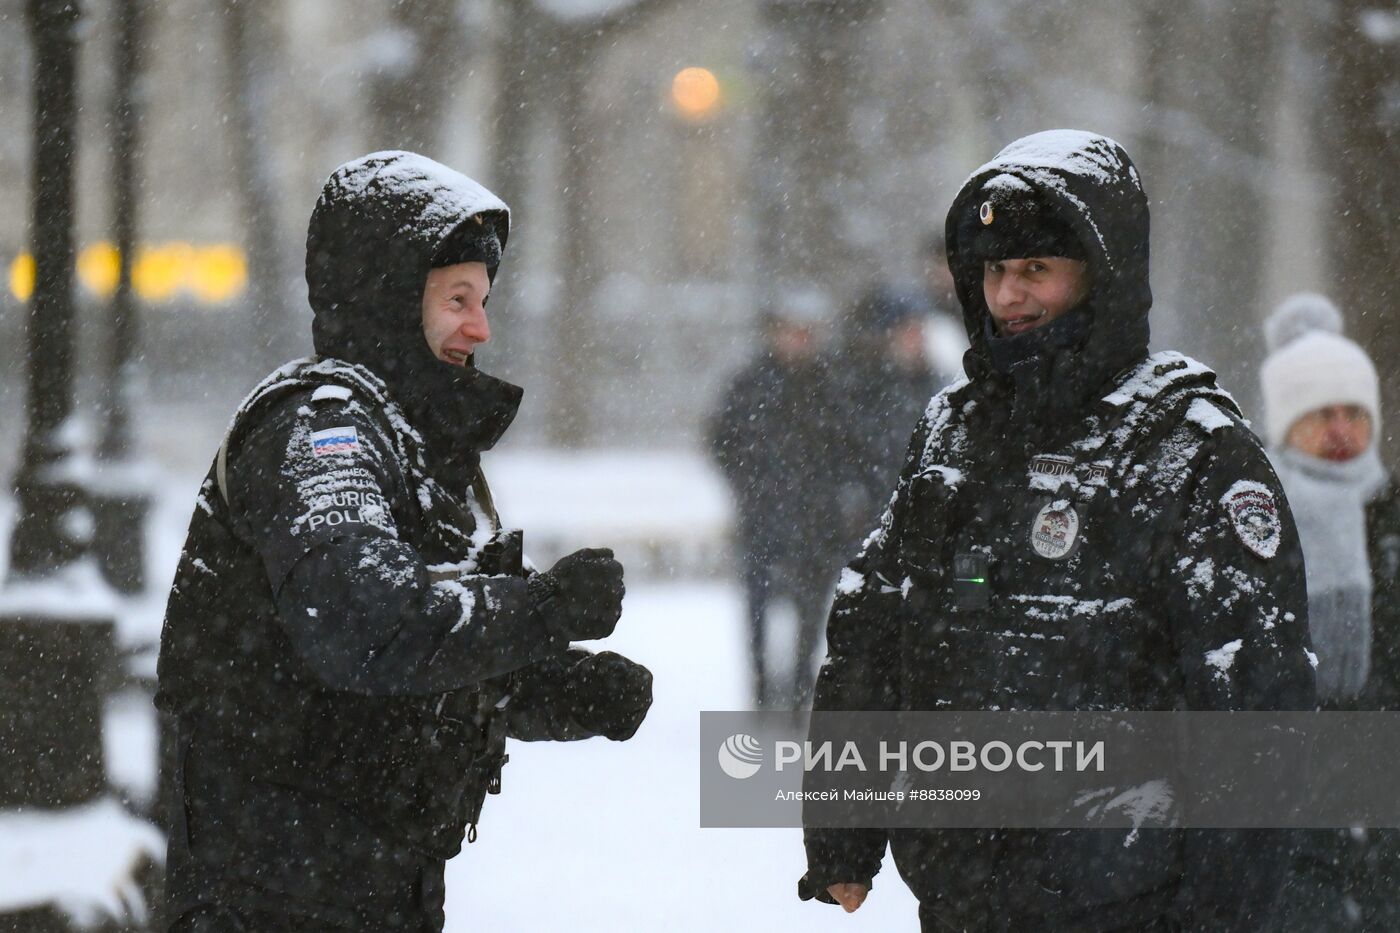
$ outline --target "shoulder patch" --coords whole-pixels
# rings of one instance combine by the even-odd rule
[[[340,426],[315,432],[310,435],[310,442],[313,455],[318,457],[333,454],[357,451],[359,446],[357,429],[353,426]]]
[[[1228,516],[1235,534],[1248,549],[1262,559],[1268,560],[1275,556],[1281,540],[1281,526],[1276,498],[1272,490],[1264,484],[1249,480],[1240,480],[1230,487],[1219,502]]]
[[[329,384],[318,387],[313,393],[311,398],[312,402],[318,402],[331,400],[338,401],[347,401],[352,397],[352,393],[349,389],[339,385]]]

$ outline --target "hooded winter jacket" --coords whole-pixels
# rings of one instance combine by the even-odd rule
[[[579,658],[529,608],[518,534],[501,530],[478,460],[512,420],[521,391],[474,370],[437,361],[421,333],[421,294],[435,252],[464,225],[492,224],[502,245],[510,232],[507,206],[474,182],[418,155],[386,151],[343,165],[327,182],[309,225],[307,275],[318,359],[292,362],[265,379],[240,407],[201,489],[169,600],[160,654],[158,706],[178,721],[179,746],[171,835],[171,898],[175,907],[208,902],[287,910],[288,898],[321,919],[363,929],[375,901],[440,906],[441,861],[458,852],[464,830],[499,773],[505,732],[528,739],[585,737],[556,687],[566,666]],[[422,892],[437,885],[439,905]]]
[[[1208,368],[1176,353],[1148,355],[1147,204],[1135,170],[1120,147],[1100,136],[1059,130],[1017,141],[967,179],[949,212],[947,246],[972,345],[964,361],[969,377],[934,397],[913,436],[901,476],[881,522],[845,573],[828,624],[829,655],[818,679],[816,710],[1250,710],[1311,708],[1314,701],[1299,544],[1282,493],[1257,440]],[[1196,929],[1260,929],[1282,878],[1282,841],[1267,834],[1091,831],[869,830],[808,830],[804,896],[821,896],[832,882],[869,882],[889,845],[926,918],[943,930],[1124,929],[1161,921]],[[981,287],[982,269],[958,240],[1008,177],[1034,189],[1076,233],[1086,252],[1094,284],[1084,305],[1031,333],[1005,340],[993,336]]]

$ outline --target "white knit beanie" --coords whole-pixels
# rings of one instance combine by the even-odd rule
[[[1270,447],[1282,447],[1291,426],[1304,414],[1332,405],[1358,405],[1370,414],[1373,439],[1380,436],[1379,380],[1373,362],[1359,345],[1344,336],[1342,315],[1333,303],[1322,295],[1302,292],[1283,301],[1267,319],[1264,326],[1269,353],[1260,370],[1267,440]]]

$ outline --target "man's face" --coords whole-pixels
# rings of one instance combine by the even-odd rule
[[[898,326],[889,336],[888,351],[890,359],[903,369],[910,371],[917,370],[926,364],[926,355],[927,351],[925,318],[920,315],[911,317]]]
[[[1086,262],[1060,257],[994,260],[984,263],[984,296],[998,334],[1002,336],[1014,336],[1047,324],[1080,304],[1089,292],[1089,279]]]
[[[1364,408],[1356,405],[1334,405],[1312,411],[1299,418],[1290,428],[1286,440],[1287,445],[1311,456],[1336,462],[1348,461],[1362,454],[1370,444],[1372,432],[1371,418]]]
[[[770,325],[768,337],[773,354],[782,361],[795,364],[806,362],[816,357],[818,350],[818,336],[814,327],[808,324],[779,320]]]
[[[490,288],[487,266],[479,261],[432,268],[427,277],[422,300],[422,327],[427,342],[435,357],[453,365],[463,366],[477,346],[490,340],[490,332],[485,307]]]

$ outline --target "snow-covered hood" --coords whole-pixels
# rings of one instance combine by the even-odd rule
[[[493,224],[503,249],[509,234],[509,210],[504,202],[472,179],[424,156],[402,151],[381,151],[343,164],[327,180],[312,215],[308,231],[306,273],[309,300],[315,316],[314,337],[318,354],[346,358],[346,338],[370,326],[379,331],[392,322],[392,336],[401,339],[411,334],[415,345],[421,343],[420,297],[434,252],[461,224],[480,221]],[[378,369],[374,359],[350,359]]]
[[[313,341],[317,354],[365,366],[382,379],[417,429],[426,433],[439,453],[465,445],[476,451],[489,449],[512,422],[521,397],[520,389],[476,371],[473,365],[457,368],[434,357],[421,330],[421,297],[435,251],[465,223],[493,224],[503,251],[509,235],[510,216],[507,204],[472,179],[424,156],[402,151],[375,152],[338,167],[326,181],[309,223],[306,269],[309,300],[314,314]]]
[[[970,175],[955,198],[947,216],[945,229],[948,257],[974,355],[986,352],[983,322],[988,312],[983,294],[981,264],[958,243],[959,228],[966,217],[976,216],[985,197],[982,186],[997,175],[1010,175],[1033,187],[1075,232],[1086,251],[1094,282],[1089,301],[1093,309],[1093,322],[1083,352],[1104,364],[1128,365],[1145,355],[1149,338],[1148,313],[1153,302],[1148,278],[1149,238],[1149,206],[1137,171],[1123,148],[1107,137],[1076,130],[1050,130],[1018,139]]]

